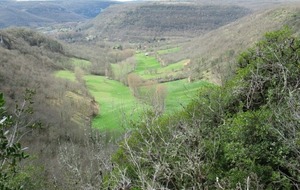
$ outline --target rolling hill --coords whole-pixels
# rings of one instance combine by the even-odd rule
[[[180,45],[180,50],[181,51],[159,56],[165,63],[171,63],[185,59],[191,59],[191,64],[192,70],[197,72],[190,73],[196,78],[205,78],[220,83],[223,77],[222,75],[230,70],[234,70],[236,56],[241,52],[252,46],[261,38],[264,33],[281,28],[286,25],[292,28],[294,32],[299,34],[300,16],[300,4],[294,4],[293,6],[289,5],[285,5],[276,6],[270,9],[258,11],[236,21],[200,36],[194,38],[189,42]]]
[[[0,28],[3,28],[11,26],[23,26],[36,27],[43,26],[47,24],[54,24],[66,22],[76,22],[86,20],[93,17],[97,15],[103,10],[112,4],[116,4],[116,2],[104,1],[71,1],[73,2],[65,1],[0,1]]]
[[[116,41],[123,40],[127,40],[132,41],[140,39],[152,39],[163,40],[170,37],[194,37],[227,24],[250,13],[250,10],[246,8],[237,6],[204,5],[184,3],[177,3],[173,4],[167,3],[130,3],[126,4],[114,5],[107,9],[101,14],[91,21],[81,26],[81,27],[87,35],[97,36],[102,39],[105,38]]]
[[[89,119],[93,114],[91,110],[93,100],[90,94],[86,91],[84,87],[76,82],[61,80],[52,75],[54,71],[63,69],[66,62],[70,61],[70,57],[66,55],[63,45],[57,41],[46,36],[27,29],[14,28],[10,29],[0,30],[0,93],[3,93],[6,103],[7,113],[20,122],[21,128],[19,132],[26,135],[18,140],[30,148],[27,152],[38,157],[33,161],[35,165],[43,165],[44,170],[49,172],[50,178],[57,162],[58,151],[58,143],[65,143],[71,138],[75,138],[79,141],[81,135],[88,124]],[[25,126],[31,126],[32,122],[42,123],[42,127],[38,127],[33,130]],[[44,179],[48,177],[44,175]]]

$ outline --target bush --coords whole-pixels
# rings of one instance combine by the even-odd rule
[[[19,138],[20,129],[25,126],[20,126],[22,121],[14,121],[10,115],[6,115],[6,111],[4,107],[4,102],[3,95],[1,92],[0,97],[0,172],[1,170],[0,177],[0,189],[8,189],[6,190],[15,189],[19,189],[22,187],[22,183],[18,183],[17,179],[18,169],[19,162],[28,157],[24,152],[19,142]],[[25,107],[20,107],[22,108],[16,110],[17,117],[25,111]]]

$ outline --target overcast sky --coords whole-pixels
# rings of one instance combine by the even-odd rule
[[[11,0],[14,1],[80,1],[78,0]],[[100,1],[118,1],[122,2],[135,1],[139,1],[137,0],[97,0]],[[91,1],[98,1],[96,0],[88,0]],[[86,1],[84,0],[83,0],[81,1]]]

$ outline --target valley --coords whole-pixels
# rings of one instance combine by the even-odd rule
[[[149,109],[153,109],[156,112],[165,112],[170,114],[176,111],[183,109],[197,93],[198,90],[203,86],[214,85],[206,81],[197,81],[189,82],[183,71],[184,67],[186,66],[187,60],[186,60],[163,67],[161,65],[155,58],[143,53],[137,53],[135,56],[137,63],[134,69],[125,71],[124,75],[129,75],[127,80],[130,80],[129,73],[135,73],[137,78],[135,83],[141,83],[134,87],[129,84],[129,86],[105,76],[100,76],[85,74],[82,77],[87,88],[98,103],[100,111],[99,112],[92,121],[92,126],[103,131],[114,131],[118,133],[130,128],[130,122],[137,122],[141,115],[141,113]],[[76,79],[76,73],[65,70],[56,72],[55,76],[76,82],[81,82]],[[119,78],[118,73],[125,68],[116,67],[118,66],[123,67],[119,64],[114,66],[113,71],[113,76]],[[166,54],[174,51],[178,48],[157,51],[161,54]],[[162,104],[162,110],[156,110],[159,103]],[[164,92],[158,92],[158,86],[164,90]],[[154,98],[162,98],[156,104]],[[84,69],[87,63],[80,66]],[[78,60],[73,63],[78,66]],[[138,87],[137,92],[133,90]],[[176,75],[180,75],[179,79]],[[134,94],[138,92],[138,96]],[[129,64],[125,62],[124,64]]]
[[[134,1],[93,1],[74,0],[52,1],[19,1],[7,0],[0,3],[0,83],[0,189],[61,190],[86,189],[121,189],[125,190],[166,189],[298,189],[300,185],[299,170],[300,156],[299,152],[300,74],[300,3],[296,0],[280,0],[272,1],[242,0]]]

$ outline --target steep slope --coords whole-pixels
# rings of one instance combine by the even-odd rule
[[[233,6],[203,5],[184,3],[177,3],[173,4],[165,3],[148,3],[138,4],[129,3],[120,5],[112,6],[90,22],[81,27],[88,32],[85,33],[102,38],[107,38],[111,40],[125,40],[148,39],[163,39],[169,37],[182,37],[195,36],[217,28],[233,21],[248,14],[251,11],[243,7]]]
[[[20,10],[15,9],[11,8],[3,7],[5,6],[0,6],[0,28],[4,28],[10,26],[37,26],[37,23],[50,23],[51,21],[51,20],[44,18],[38,17],[29,13],[23,12]]]
[[[26,26],[35,27],[42,26],[46,24],[54,24],[66,22],[76,22],[86,20],[90,18],[94,17],[99,14],[102,10],[115,3],[116,2],[104,1],[74,1],[70,2],[66,1],[0,1],[0,28],[3,28],[11,26]]]
[[[264,33],[281,28],[286,25],[290,26],[296,33],[300,31],[299,23],[300,21],[300,4],[295,4],[292,6],[281,6],[267,10],[257,12],[210,32],[192,40],[184,45],[182,45],[181,52],[172,53],[161,56],[164,61],[171,63],[180,60],[189,58],[193,61],[191,63],[192,71],[198,71],[196,72],[190,72],[195,78],[204,77],[219,83],[223,80],[225,76],[220,76],[229,71],[229,69],[234,67],[234,60],[239,53],[252,45],[261,38]]]
[[[0,93],[3,93],[6,101],[6,106],[9,113],[21,120],[22,128],[33,121],[42,123],[42,128],[29,129],[21,140],[22,144],[29,147],[29,152],[32,156],[37,158],[30,161],[35,166],[41,167],[45,170],[41,177],[46,177],[40,180],[44,181],[51,180],[54,173],[59,170],[58,161],[59,146],[69,141],[71,137],[75,141],[73,145],[78,146],[77,142],[83,139],[84,134],[83,130],[87,128],[91,114],[93,100],[83,85],[78,82],[65,81],[65,80],[56,78],[53,74],[54,71],[64,68],[64,63],[69,61],[70,58],[65,55],[64,46],[57,41],[35,32],[27,29],[8,29],[0,31]],[[27,105],[32,106],[33,113],[28,113],[22,109],[25,98]],[[33,92],[32,99],[28,100],[28,90]],[[14,111],[19,108],[23,112],[20,116]],[[21,134],[25,133],[23,128]]]
[[[300,69],[299,65],[300,59],[300,39],[292,36],[288,28],[278,31],[269,33],[250,50],[243,53],[239,62],[239,69],[236,76],[223,87],[216,87],[202,88],[198,96],[184,111],[168,117],[157,118],[147,113],[136,129],[121,142],[119,149],[113,157],[114,171],[110,173],[103,189],[220,189],[297,189],[300,184],[299,178],[300,174],[298,169],[300,155],[299,146],[299,107],[300,95],[299,82]]]
[[[270,8],[270,6],[272,6],[284,3],[295,3],[299,1],[297,0],[266,0],[262,1],[256,0],[209,0],[211,1],[203,0],[189,0],[185,2],[190,2],[201,4],[205,4],[210,3],[208,4],[223,5],[229,5],[227,4],[242,6],[250,8],[254,10],[260,10],[268,8]],[[170,3],[175,3],[182,2],[182,0],[167,0]],[[159,2],[166,2],[166,0],[152,0],[152,1]],[[140,1],[140,2],[144,1],[148,1],[146,0],[134,0],[136,1]]]

